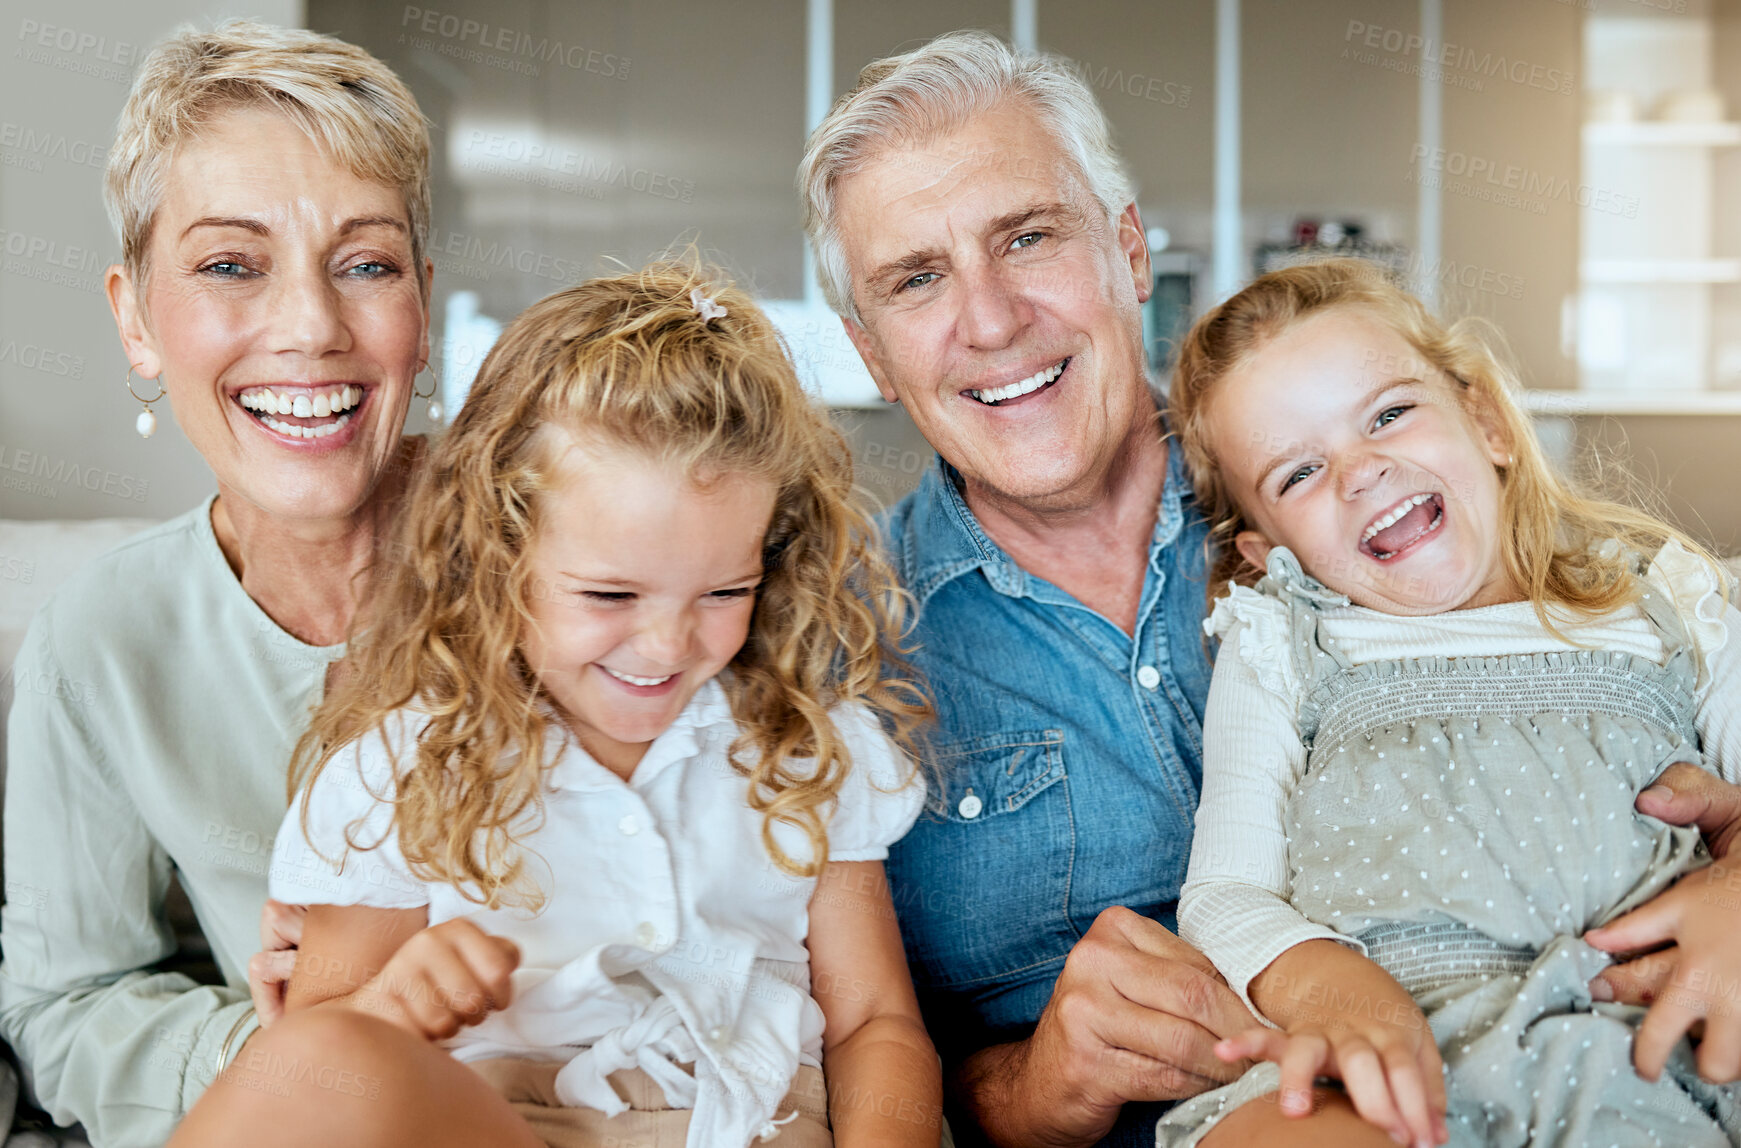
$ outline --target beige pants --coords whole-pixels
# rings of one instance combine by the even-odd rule
[[[593,1108],[562,1106],[556,1096],[555,1081],[562,1064],[513,1058],[477,1061],[468,1065],[502,1094],[549,1148],[684,1148],[692,1110],[670,1108],[659,1085],[641,1069],[633,1068],[610,1073],[609,1082],[630,1109],[611,1118]],[[777,1119],[796,1111],[798,1117],[782,1125],[772,1144],[779,1148],[832,1148],[823,1073],[815,1067],[801,1065],[775,1115]]]

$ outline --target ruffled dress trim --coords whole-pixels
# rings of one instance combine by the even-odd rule
[[[1726,578],[1675,540],[1669,540],[1652,561],[1645,577],[1647,581],[1667,592],[1688,632],[1698,666],[1696,688],[1701,693],[1709,683],[1708,659],[1727,644],[1728,632],[1724,617],[1728,604]]]

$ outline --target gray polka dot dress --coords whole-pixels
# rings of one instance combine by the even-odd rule
[[[1287,601],[1296,660],[1306,691],[1299,719],[1308,765],[1287,806],[1292,905],[1308,919],[1358,941],[1423,1007],[1447,1067],[1451,1144],[1458,1146],[1741,1146],[1741,1089],[1702,1082],[1684,1039],[1656,1084],[1641,1079],[1632,1067],[1633,1036],[1645,1009],[1591,1001],[1586,982],[1611,960],[1582,941],[1581,934],[1638,906],[1708,859],[1697,833],[1636,814],[1634,798],[1670,762],[1700,760],[1693,724],[1695,667],[1685,629],[1660,593],[1640,602],[1670,652],[1663,666],[1631,654],[1598,650],[1482,658],[1418,658],[1351,665],[1320,632],[1318,612],[1334,598],[1284,551],[1260,589]],[[1262,1063],[1236,1082],[1178,1105],[1159,1122],[1158,1143],[1166,1148],[1195,1144],[1220,1117],[1246,1101],[1274,1095],[1277,1067]]]

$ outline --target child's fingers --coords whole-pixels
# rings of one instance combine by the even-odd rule
[[[1434,1144],[1445,1144],[1449,1138],[1446,1116],[1448,1109],[1448,1098],[1442,1058],[1429,1029],[1419,1055],[1419,1059],[1434,1131]]]
[[[471,980],[485,998],[486,1010],[506,1008],[512,997],[512,974],[519,962],[519,951],[515,943],[504,937],[486,933],[475,928],[452,937],[454,951],[465,964]]]
[[[381,974],[382,988],[404,1004],[413,1022],[427,1035],[451,1036],[462,1024],[478,1023],[489,1010],[487,996],[467,964],[451,943],[451,936],[430,935],[427,931],[406,944]]]
[[[1419,1145],[1436,1143],[1434,1119],[1420,1065],[1415,1052],[1398,1044],[1385,1048],[1381,1056],[1392,1098],[1399,1116],[1407,1129],[1412,1143]]]
[[[1259,1026],[1250,1028],[1231,1037],[1220,1041],[1214,1046],[1215,1056],[1230,1063],[1245,1059],[1278,1061],[1287,1043],[1287,1036],[1278,1030]]]
[[[1376,1051],[1367,1041],[1350,1038],[1337,1046],[1337,1065],[1340,1076],[1357,1111],[1366,1121],[1383,1129],[1399,1144],[1408,1143],[1409,1130],[1395,1108],[1385,1068]]]
[[[1307,1033],[1290,1036],[1278,1062],[1280,1067],[1279,1100],[1283,1113],[1289,1116],[1306,1116],[1312,1111],[1313,1085],[1329,1060],[1329,1044],[1325,1038],[1315,1034]]]

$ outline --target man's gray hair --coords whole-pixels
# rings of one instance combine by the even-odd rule
[[[889,145],[922,141],[953,129],[972,116],[1013,98],[1026,101],[1075,165],[1110,223],[1134,198],[1134,186],[1112,143],[1110,126],[1092,91],[1068,59],[1013,48],[986,32],[960,31],[940,36],[914,51],[878,60],[861,69],[856,87],[841,98],[809,138],[797,175],[807,231],[816,253],[817,274],[826,300],[837,313],[858,319],[850,272],[838,230],[835,209],[839,181],[864,167]]]

